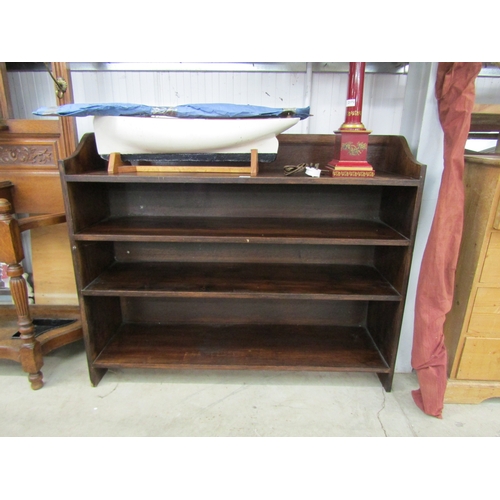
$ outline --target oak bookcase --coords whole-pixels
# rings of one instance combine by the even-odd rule
[[[62,182],[77,283],[91,383],[96,386],[108,368],[228,369],[352,371],[377,373],[386,391],[391,389],[426,166],[414,161],[404,138],[397,136],[370,136],[368,160],[377,171],[374,178],[348,178],[284,176],[283,166],[305,162],[325,165],[332,159],[336,135],[279,135],[279,153],[274,163],[260,164],[258,177],[218,174],[108,173],[107,162],[98,155],[93,134],[84,135],[74,155],[60,162]]]

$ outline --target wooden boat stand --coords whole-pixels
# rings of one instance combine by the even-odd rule
[[[110,153],[108,161],[108,174],[129,173],[143,173],[147,172],[168,173],[219,173],[237,175],[248,175],[255,178],[258,174],[258,150],[252,149],[251,151],[250,166],[235,166],[207,165],[132,165],[128,162],[124,161],[120,153]]]

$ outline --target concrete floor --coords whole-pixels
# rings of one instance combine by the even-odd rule
[[[385,393],[376,376],[371,374],[290,372],[121,370],[108,371],[97,387],[90,386],[83,344],[79,342],[46,355],[43,369],[45,385],[40,391],[32,391],[20,365],[8,360],[0,360],[0,390],[2,406],[0,413],[0,437],[84,437],[141,437],[237,437],[337,437],[425,437],[469,436],[484,437],[500,436],[500,399],[492,399],[477,405],[446,405],[442,420],[427,416],[418,409],[412,400],[411,391],[419,386],[414,374],[396,374],[392,393]]]

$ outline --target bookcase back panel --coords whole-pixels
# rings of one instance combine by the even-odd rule
[[[180,298],[169,299],[133,297],[121,297],[123,321],[127,323],[159,323],[164,324],[175,323],[214,324],[282,324],[321,325],[325,324],[351,326],[362,326],[366,315],[367,303],[362,301],[346,301],[342,303],[331,301],[312,302],[305,300],[286,300],[282,299],[268,300],[248,300],[205,298],[196,300]]]
[[[117,184],[107,185],[111,215],[116,216],[176,216],[191,217],[195,216],[216,217],[227,216],[231,217],[316,218],[371,218],[378,217],[380,205],[381,188],[368,186],[354,186],[316,185],[284,185],[192,184]]]

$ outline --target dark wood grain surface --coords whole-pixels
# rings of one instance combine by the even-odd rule
[[[189,296],[196,297],[212,295],[238,297],[275,297],[323,299],[392,300],[401,300],[401,296],[395,290],[374,268],[366,266],[291,264],[217,263],[123,263],[115,262],[83,290],[84,295],[136,295]]]
[[[388,372],[388,367],[364,328],[355,327],[292,325],[232,325],[228,326],[124,324],[95,361],[94,366],[108,369],[113,366],[167,368],[267,369],[350,370]]]
[[[323,244],[360,244],[409,246],[409,240],[393,229],[382,222],[374,220],[344,219],[277,218],[219,217],[148,217],[132,216],[107,219],[81,231],[76,236],[76,240],[95,240],[112,241],[134,240],[155,241],[228,241],[248,243],[250,239],[254,241],[281,243],[291,242],[296,243]]]

